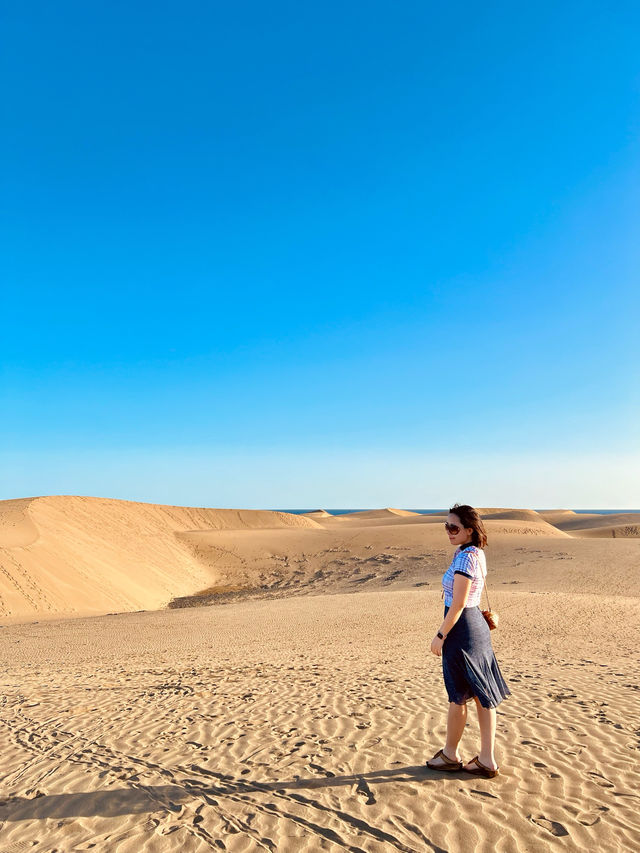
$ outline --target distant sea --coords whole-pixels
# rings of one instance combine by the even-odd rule
[[[640,513],[640,509],[575,509],[574,512],[581,514],[588,514],[592,513],[605,514]],[[329,509],[325,511],[333,515],[339,515],[357,512],[371,511],[371,509]],[[409,511],[425,515],[446,513],[448,509],[410,509]],[[318,511],[318,507],[311,509],[281,509],[277,511],[293,514],[303,514]],[[538,509],[539,512],[550,511],[545,509]]]

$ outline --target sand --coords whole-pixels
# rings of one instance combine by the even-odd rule
[[[317,526],[313,520],[289,514],[262,511],[176,507],[88,497],[50,496],[0,502],[0,618],[13,621],[36,616],[40,619],[63,615],[70,616],[163,607],[172,597],[204,587],[212,576],[208,567],[201,564],[188,541],[188,533],[195,530],[220,531],[231,528],[235,532],[265,529],[309,529]]]
[[[640,661],[640,603],[637,591],[640,539],[574,535],[574,531],[606,529],[599,516],[567,530],[565,510],[522,517],[523,510],[486,510],[490,601],[502,619],[493,644],[513,695],[498,708],[497,752],[502,772],[494,781],[430,772],[424,763],[442,745],[447,702],[438,659],[428,653],[429,642],[441,619],[440,578],[452,555],[439,519],[381,511],[351,519],[320,515],[304,519],[275,513],[166,507],[93,498],[54,497],[1,502],[1,700],[0,851],[285,851],[500,851],[518,853],[555,850],[631,851],[640,847]],[[472,714],[461,748],[468,759],[477,753],[477,724]]]

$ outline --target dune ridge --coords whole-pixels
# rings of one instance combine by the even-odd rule
[[[541,521],[541,516],[537,511],[531,510],[516,509],[512,510],[502,510],[491,512],[481,512],[481,518],[486,519],[522,520],[529,521]]]
[[[636,513],[596,514],[577,514],[563,519],[556,519],[555,524],[558,528],[568,532],[575,530],[590,529],[601,527],[607,527],[638,523],[640,514]]]
[[[279,512],[252,510],[215,509],[169,506],[101,498],[70,496],[47,496],[0,502],[0,616],[17,617],[90,614],[164,607],[174,596],[206,586],[212,579],[211,574],[177,535],[191,530],[240,530],[313,528],[317,524],[313,520]]]
[[[396,518],[394,517],[415,517],[421,514],[413,511],[393,508],[382,508],[384,509],[357,511],[358,512],[343,513],[332,517],[337,520],[346,521],[358,520],[356,521],[366,520]]]
[[[29,507],[34,499],[30,498],[25,498],[0,502],[0,548],[4,547],[8,548],[25,547],[34,543],[39,538],[39,532],[29,513]]]

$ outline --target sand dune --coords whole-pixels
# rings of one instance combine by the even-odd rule
[[[515,509],[513,510],[500,510],[487,513],[483,512],[481,515],[483,519],[500,519],[513,520],[536,521],[540,521],[541,517],[538,512],[531,510]]]
[[[225,603],[238,600],[393,589],[440,588],[442,565],[451,552],[441,525],[400,524],[382,527],[373,520],[369,526],[333,528],[323,530],[255,531],[242,538],[232,531],[189,533],[181,535],[192,543],[197,557],[216,579],[209,587],[173,600],[172,607]],[[636,542],[587,541],[574,538],[550,526],[517,521],[509,522],[488,520],[486,525],[489,537],[487,559],[491,565],[491,586],[518,585],[517,590],[554,591],[560,587],[579,594],[585,582],[597,587],[606,578],[609,595],[621,594],[632,583],[640,553]]]
[[[261,598],[314,593],[358,591],[365,589],[408,586],[418,583],[427,584],[432,572],[436,572],[445,552],[443,530],[432,525],[406,527],[402,524],[391,526],[377,524],[373,518],[369,524],[333,526],[315,530],[253,531],[250,535],[239,537],[235,532],[205,532],[182,534],[182,538],[189,541],[194,549],[194,554],[217,578],[210,588],[175,602],[174,605],[194,605],[248,597]]]
[[[355,528],[361,526],[367,527],[379,525],[418,524],[441,524],[445,521],[446,516],[431,514],[422,514],[411,511],[389,510],[385,509],[336,515],[325,519],[317,519],[321,524],[329,529],[336,528],[341,525]]]
[[[340,514],[331,517],[334,521],[339,523],[352,522],[367,522],[377,520],[394,521],[399,518],[422,517],[420,513],[407,510],[391,508],[361,511]]]
[[[622,513],[618,514],[576,514],[571,517],[556,521],[555,524],[559,529],[569,532],[576,530],[582,530],[623,525],[637,525],[639,521],[639,517],[637,513]]]
[[[575,537],[608,538],[640,538],[640,526],[638,513],[599,514],[595,513],[576,513],[558,511],[554,513],[543,513],[549,522],[561,530]]]
[[[510,518],[484,518],[483,522],[488,535],[513,534],[519,534],[523,536],[538,536],[561,537],[570,538],[570,534],[541,519],[534,521],[523,520],[518,518],[508,519]]]
[[[204,587],[213,579],[203,563],[194,558],[192,551],[176,534],[195,529],[240,530],[313,528],[317,524],[313,520],[277,512],[175,507],[87,497],[55,496],[0,502],[0,616],[16,618],[35,616],[74,615],[155,608],[164,606],[175,596]]]
[[[550,523],[554,524],[571,518],[575,518],[579,515],[575,511],[558,509],[556,510],[546,510],[538,511],[539,516]]]
[[[640,524],[619,524],[609,526],[597,525],[585,528],[571,529],[571,535],[575,537],[614,538],[640,538]]]

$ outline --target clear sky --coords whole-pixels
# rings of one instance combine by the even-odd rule
[[[254,507],[443,506],[456,500],[487,506],[640,507],[640,280],[640,7],[637,2],[356,2],[62,1],[6,4],[2,13],[4,102],[0,120],[2,324],[0,382],[0,498],[47,494],[82,494],[181,504]]]

